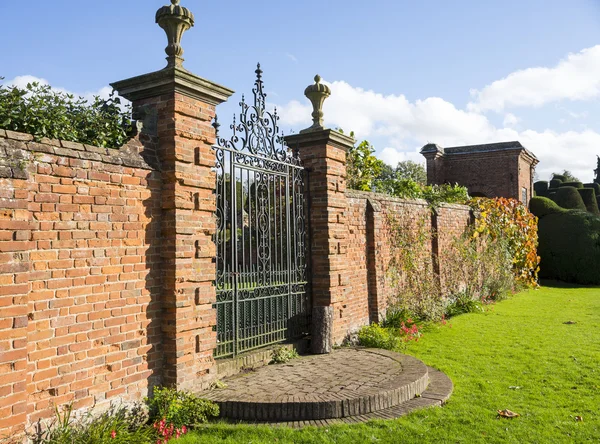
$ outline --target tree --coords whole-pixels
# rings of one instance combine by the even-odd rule
[[[427,176],[425,168],[423,165],[410,160],[399,162],[395,170],[397,180],[398,179],[410,179],[422,185],[426,185],[427,181]]]
[[[381,173],[385,165],[383,161],[374,156],[375,149],[366,139],[356,146],[352,147],[348,153],[347,162],[347,173],[348,187],[354,189],[365,191],[371,191],[373,186],[374,181]]]
[[[379,159],[374,155],[375,151],[374,147],[366,139],[352,147],[349,151],[347,157],[347,184],[348,188],[365,191],[371,191],[375,180],[382,172],[385,166],[384,162]],[[350,137],[354,138],[354,132],[350,132]],[[343,134],[343,130],[339,128],[336,130]]]
[[[553,179],[556,176],[563,176],[564,178],[563,182],[580,182],[580,180],[576,177],[569,171],[564,169],[563,173],[553,173],[552,176]]]

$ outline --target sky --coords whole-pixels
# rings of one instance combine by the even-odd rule
[[[235,0],[181,0],[196,16],[195,26],[183,36],[185,67],[195,74],[237,91],[228,101],[217,108],[223,136],[243,94],[251,95],[257,61],[261,63],[269,104],[278,108],[281,129],[286,135],[311,125],[311,106],[302,93],[318,72],[333,91],[324,106],[325,125],[354,132],[358,140],[369,139],[380,158],[393,165],[405,159],[425,163],[418,150],[426,143],[450,146],[518,140],[539,158],[538,179],[547,180],[552,173],[568,169],[584,182],[592,181],[600,145],[600,0],[462,0],[450,1],[368,0],[324,0],[318,1],[263,0],[247,1]],[[6,84],[23,85],[34,79],[86,97],[109,94],[109,83],[164,68],[166,36],[154,21],[155,11],[168,0],[112,0],[76,2],[63,0],[28,0],[24,2],[0,0],[0,38],[4,43],[0,59],[0,74]]]

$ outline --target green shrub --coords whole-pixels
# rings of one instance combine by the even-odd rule
[[[600,217],[585,212],[570,210],[546,215],[539,220],[539,253],[541,257],[540,276],[544,278],[561,280],[567,282],[582,284],[600,284]]]
[[[448,184],[443,184],[439,185],[428,185],[423,188],[421,197],[427,201],[432,207],[436,207],[443,203],[448,203],[465,204],[469,199],[468,191],[466,187],[455,184],[454,185]]]
[[[385,320],[382,322],[381,326],[385,328],[394,328],[399,329],[404,321],[405,324],[409,319],[416,318],[410,311],[404,308],[394,308],[396,307],[387,309]]]
[[[586,211],[586,207],[579,193],[576,188],[572,187],[562,187],[557,190],[554,200],[560,207],[567,209],[576,209]]]
[[[562,180],[554,178],[550,181],[549,186],[550,189],[556,189],[560,187],[560,186],[563,182]]]
[[[478,300],[473,298],[468,292],[462,292],[457,294],[450,300],[445,313],[448,318],[459,315],[464,313],[477,312],[483,311],[482,303]]]
[[[560,180],[558,181],[563,182],[567,181],[566,176],[559,174],[553,174],[552,179],[553,180]]]
[[[588,183],[584,184],[584,188],[593,188],[595,191],[596,196],[600,196],[600,184],[593,182],[595,183]]]
[[[270,364],[286,363],[293,359],[299,358],[300,356],[296,350],[292,348],[288,348],[283,346],[276,346],[272,352],[271,360]]]
[[[558,206],[555,202],[548,198],[544,197],[534,197],[530,199],[529,208],[531,213],[540,218],[548,214],[558,213],[566,210]]]
[[[596,215],[600,215],[600,211],[598,206],[596,194],[594,188],[583,188],[578,190],[579,194],[580,194],[588,212]]]
[[[210,419],[219,415],[219,406],[213,402],[202,399],[192,393],[166,388],[155,387],[154,392],[152,397],[145,400],[149,408],[150,422],[155,423],[164,419],[168,425],[172,424],[176,428],[195,426],[206,422]]]
[[[534,183],[534,189],[536,196],[546,196],[548,192],[548,182],[546,181],[539,181]]]
[[[372,348],[380,348],[390,350],[398,350],[402,349],[403,345],[401,338],[392,331],[392,329],[384,328],[378,324],[375,323],[368,326],[364,326],[359,330],[358,335],[360,345]]]
[[[562,182],[564,183],[560,184],[559,188],[564,187],[573,187],[579,189],[584,188],[583,183],[581,182]]]
[[[91,104],[82,98],[75,99],[73,95],[53,90],[50,86],[37,83],[29,83],[25,89],[0,85],[0,129],[16,131],[31,134],[38,140],[45,137],[83,143],[98,146],[116,148],[122,146],[127,140],[132,126],[129,106],[122,110],[120,99],[114,93],[106,100],[96,96]]]
[[[88,415],[79,419],[73,418],[71,405],[61,414],[57,408],[55,418],[47,427],[29,435],[29,442],[36,444],[108,444],[127,443],[154,444],[157,438],[155,430],[144,424],[146,418],[138,408],[129,409],[124,407],[118,407],[114,406],[104,413],[98,416]]]

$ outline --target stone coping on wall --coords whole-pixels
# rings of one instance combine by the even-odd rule
[[[423,199],[408,199],[400,198],[381,193],[353,190],[346,190],[346,197],[351,198],[391,202],[405,204],[418,205],[424,207],[428,205],[427,201]],[[469,211],[472,209],[468,205],[448,203],[441,203],[440,208],[452,209],[456,210]]]
[[[54,139],[43,138],[39,141],[35,141],[33,135],[29,134],[0,129],[0,178],[28,179],[28,174],[24,164],[29,160],[38,160],[34,157],[28,159],[26,153],[47,154],[65,158],[80,159],[86,161],[93,161],[120,166],[151,170],[158,169],[150,165],[144,157],[140,154],[144,147],[137,138],[130,139],[126,144],[119,148],[105,148],[80,143]]]

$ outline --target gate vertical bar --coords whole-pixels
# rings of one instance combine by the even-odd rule
[[[292,271],[293,271],[291,259],[291,239],[292,231],[290,217],[290,173],[295,173],[288,165],[286,169],[285,204],[286,208],[286,227],[287,271],[288,288],[287,313],[287,328],[290,332],[290,318],[293,325],[292,312]],[[293,179],[292,181],[292,187],[293,185]],[[292,196],[294,193],[292,190]]]
[[[233,354],[237,355],[239,332],[238,318],[239,314],[238,309],[238,288],[237,269],[238,265],[237,260],[237,220],[236,216],[237,198],[236,200],[237,190],[235,164],[234,152],[231,152],[229,157],[230,161],[230,184],[231,225],[230,232],[231,254],[231,273],[233,284],[233,305],[232,309],[233,323]]]

